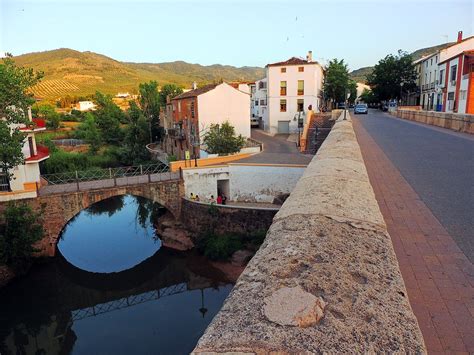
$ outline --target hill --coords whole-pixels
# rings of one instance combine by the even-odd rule
[[[447,44],[442,44],[430,47],[422,48],[410,53],[414,61],[418,60],[422,57],[437,51],[453,43],[445,43]],[[373,66],[369,66],[367,67],[363,67],[355,70],[350,73],[350,77],[354,80],[358,82],[366,83],[366,79],[367,75],[373,71]]]
[[[83,96],[91,94],[98,90],[105,93],[114,94],[118,92],[136,92],[139,83],[151,80],[156,80],[161,85],[169,83],[173,83],[188,89],[194,80],[200,85],[220,80],[231,81],[241,80],[246,81],[253,81],[264,76],[264,69],[257,67],[243,67],[239,68],[226,65],[215,65],[205,66],[197,64],[192,64],[181,61],[161,63],[141,63],[121,62],[106,56],[92,52],[82,52],[65,48],[55,50],[42,52],[30,53],[14,57],[15,62],[19,65],[43,71],[44,77],[40,84],[33,88],[34,94],[43,98],[53,100],[67,95],[76,96]]]

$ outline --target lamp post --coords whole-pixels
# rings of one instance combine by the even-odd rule
[[[400,107],[402,104],[402,89],[404,85],[404,82],[401,82],[400,85]]]

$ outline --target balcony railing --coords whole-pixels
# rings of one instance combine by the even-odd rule
[[[40,118],[33,118],[32,121],[23,127],[20,128],[21,131],[28,132],[33,132],[37,130],[45,130],[46,128],[46,122],[44,119]]]

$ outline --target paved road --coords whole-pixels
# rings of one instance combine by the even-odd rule
[[[470,261],[474,263],[474,136],[416,123],[396,118],[376,110],[371,110],[367,116],[356,116],[365,128],[432,212],[447,230]]]
[[[301,154],[297,148],[295,142],[288,141],[288,135],[281,135],[271,136],[258,129],[252,129],[251,136],[254,139],[264,144],[264,151],[260,153],[245,159],[239,160],[238,163],[250,163],[273,164],[303,164],[307,165],[313,157],[312,155]]]

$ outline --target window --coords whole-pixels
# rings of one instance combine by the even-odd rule
[[[298,67],[298,72],[304,72],[304,67]]]
[[[281,99],[280,102],[280,112],[286,112],[287,110],[287,106],[286,99]]]
[[[467,92],[466,90],[462,90],[460,91],[460,95],[459,99],[462,100],[466,100]]]
[[[5,192],[10,191],[10,185],[8,177],[4,173],[0,173],[0,191],[4,191]]]
[[[298,84],[297,95],[304,95],[304,80],[298,80]]]
[[[192,101],[190,107],[191,114],[191,118],[195,118],[195,108],[194,101]]]
[[[261,81],[260,83],[259,81],[259,89],[266,89],[267,87],[266,82]]]
[[[455,65],[451,67],[450,80],[452,81],[456,81],[457,65]]]
[[[304,110],[304,99],[298,99],[297,102],[297,111],[299,112],[303,112]]]
[[[435,63],[438,63],[438,56],[436,56],[435,59]]]
[[[258,106],[259,101],[257,100],[255,100],[255,106]]]
[[[443,83],[444,73],[444,69],[442,70],[440,70],[439,84],[442,85]]]
[[[260,105],[262,106],[266,106],[266,100],[265,99],[261,99],[260,101]]]
[[[287,82],[285,81],[281,81],[280,84],[280,95],[282,96],[286,96],[287,92]]]
[[[282,68],[281,69],[281,73],[286,73],[286,68],[284,67]]]
[[[431,62],[430,65],[434,64],[433,63],[433,58],[431,58]]]
[[[181,101],[178,101],[178,112],[181,112]]]

